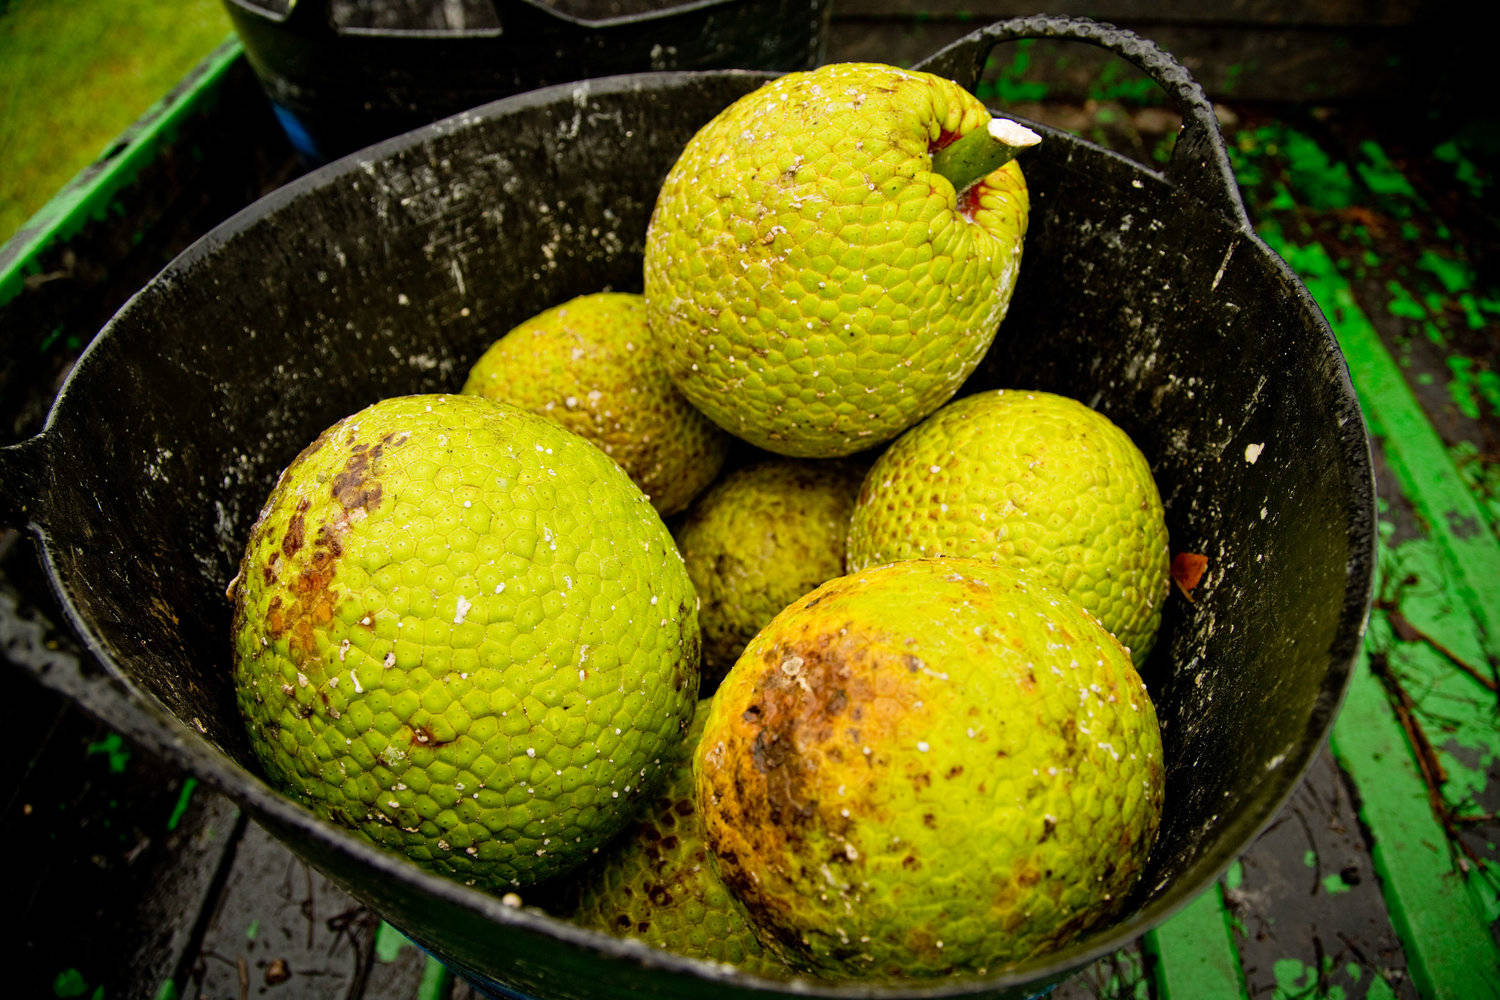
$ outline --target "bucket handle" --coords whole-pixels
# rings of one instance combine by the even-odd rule
[[[1248,229],[1250,224],[1213,108],[1199,85],[1183,65],[1152,42],[1128,30],[1103,22],[1079,18],[1038,15],[1001,21],[967,35],[923,60],[913,68],[949,78],[973,92],[981,77],[991,50],[1003,42],[1037,38],[1084,42],[1102,47],[1137,67],[1170,96],[1184,123],[1163,176],[1178,190],[1225,214]]]
[[[503,26],[508,26],[508,15],[514,16],[518,14],[585,27],[603,29],[645,21],[669,18],[683,12],[680,8],[700,8],[729,0],[694,0],[676,3],[658,10],[601,18],[578,17],[557,9],[545,0],[489,0]],[[340,33],[333,23],[332,0],[294,0],[285,14],[277,16],[252,0],[228,0],[246,16],[269,22],[308,38],[328,38]],[[368,33],[378,36],[391,32],[377,29]],[[443,33],[437,33],[436,38],[443,38]]]
[[[0,528],[17,528],[34,527],[39,523],[46,504],[41,495],[44,485],[49,440],[45,432],[14,444],[0,446]]]

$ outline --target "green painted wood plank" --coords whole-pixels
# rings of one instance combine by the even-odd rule
[[[1499,996],[1496,949],[1469,896],[1470,884],[1455,866],[1446,835],[1431,810],[1423,781],[1401,726],[1396,722],[1380,682],[1371,674],[1369,657],[1361,654],[1354,681],[1333,730],[1332,745],[1336,757],[1361,790],[1363,817],[1375,833],[1372,855],[1386,892],[1393,920],[1405,943],[1409,968],[1422,996],[1435,1000],[1467,1000]]]
[[[1495,799],[1486,786],[1496,743],[1494,696],[1420,640],[1400,638],[1387,617],[1400,615],[1409,638],[1413,624],[1468,661],[1481,674],[1492,674],[1500,642],[1500,549],[1478,499],[1377,327],[1363,311],[1352,284],[1364,267],[1389,276],[1400,272],[1401,260],[1373,254],[1349,220],[1407,220],[1401,232],[1443,231],[1430,209],[1378,149],[1361,149],[1360,163],[1331,158],[1309,136],[1273,123],[1236,143],[1237,169],[1268,217],[1260,233],[1303,280],[1338,336],[1378,454],[1387,515],[1402,514],[1408,543],[1420,542],[1426,563],[1394,563],[1389,543],[1398,541],[1390,516],[1382,516],[1381,590],[1350,691],[1330,741],[1336,758],[1357,789],[1374,865],[1415,986],[1423,997],[1497,997],[1500,962],[1489,928],[1497,918],[1494,865],[1464,858],[1472,831],[1458,831],[1450,818],[1461,804]],[[1440,759],[1432,797],[1402,718],[1424,742],[1427,760]],[[1414,578],[1441,609],[1391,592]],[[1366,245],[1362,259],[1349,260],[1348,250]],[[1485,834],[1493,823],[1473,828]]]
[[[1333,327],[1343,351],[1372,435],[1382,442],[1387,460],[1407,498],[1431,527],[1453,570],[1451,585],[1468,606],[1480,628],[1486,654],[1494,661],[1500,661],[1500,544],[1486,528],[1484,515],[1370,320],[1360,308],[1348,283],[1321,244],[1273,246],[1301,277]]]
[[[231,37],[200,62],[184,80],[143,114],[99,159],[87,166],[45,204],[10,239],[0,244],[0,305],[21,293],[26,275],[35,270],[35,261],[49,246],[78,232],[91,218],[103,216],[115,194],[128,185],[172,137],[183,119],[202,110],[205,93],[218,87],[231,67],[244,52],[238,40]]]
[[[1046,993],[1047,1000],[1153,1000],[1152,980],[1147,970],[1147,961],[1138,939],[1125,947],[1096,961],[1056,986],[1051,992]]]
[[[1427,783],[1382,681],[1372,670],[1372,656],[1387,655],[1374,641],[1378,610],[1330,742],[1337,758],[1360,790],[1362,815],[1372,832],[1372,854],[1415,981],[1425,998],[1500,997],[1500,956],[1489,933],[1484,884],[1462,874],[1447,832],[1433,812]],[[1444,568],[1439,590],[1456,598],[1469,625],[1470,643],[1494,657],[1496,648],[1495,615],[1500,614],[1500,546],[1483,525],[1478,507],[1392,358],[1323,247],[1315,244],[1303,247],[1285,245],[1275,248],[1301,275],[1338,335],[1373,436],[1380,442],[1397,485],[1423,519]]]
[[[1159,1000],[1215,1000],[1244,997],[1246,993],[1239,957],[1234,943],[1230,919],[1220,883],[1216,882],[1170,919],[1142,938],[1143,950],[1153,957],[1154,979]]]

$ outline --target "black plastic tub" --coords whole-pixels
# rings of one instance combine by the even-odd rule
[[[1326,323],[1292,272],[1257,238],[1245,217],[1210,107],[1184,70],[1145,40],[1091,22],[1034,17],[981,30],[923,64],[972,87],[993,44],[1013,37],[1062,36],[1100,44],[1144,69],[1170,93],[1185,122],[1170,165],[1159,173],[1053,129],[1024,162],[1034,204],[1019,286],[999,338],[968,389],[1009,386],[1060,391],[1104,410],[1143,447],[1163,492],[1173,550],[1204,554],[1209,568],[1189,600],[1173,596],[1145,675],[1163,724],[1167,764],[1166,817],[1145,876],[1120,918],[1064,949],[985,978],[877,990],[769,983],[583,930],[430,874],[325,822],[264,783],[250,754],[230,690],[229,605],[224,596],[254,517],[279,472],[322,428],[382,396],[456,389],[472,361],[499,333],[542,308],[590,290],[639,288],[643,237],[657,187],[688,136],[720,109],[769,78],[764,72],[719,71],[634,75],[560,86],[502,100],[386,142],[310,173],[240,212],[183,253],[117,314],[79,359],[40,434],[0,450],[0,522],[28,528],[65,615],[98,669],[68,686],[74,698],[138,745],[158,752],[229,796],[317,868],[488,993],[564,1000],[627,997],[1028,995],[1149,930],[1208,886],[1276,814],[1321,744],[1343,695],[1369,606],[1374,562],[1374,494],[1368,440],[1343,359]]]
[[[812,67],[823,57],[831,0],[410,0],[222,0],[248,58],[291,141],[307,162],[322,163],[367,145],[501,97],[572,80],[639,72],[734,68],[784,71]]]

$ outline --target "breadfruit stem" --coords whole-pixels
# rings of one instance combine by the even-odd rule
[[[961,194],[975,183],[1013,159],[1018,153],[1039,143],[1042,136],[1017,122],[1001,118],[991,118],[986,128],[973,130],[932,153],[932,170],[950,180],[956,192]]]

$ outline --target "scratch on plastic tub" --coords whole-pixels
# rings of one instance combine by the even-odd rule
[[[1238,242],[1237,240],[1233,240],[1228,245],[1225,252],[1218,269],[1211,283],[1211,291],[1216,291],[1223,278]]]
[[[560,139],[574,139],[580,134],[583,124],[583,110],[590,104],[590,88],[585,85],[581,85],[574,88],[571,94],[574,106],[574,110],[571,120],[564,122],[559,122],[557,134]]]

